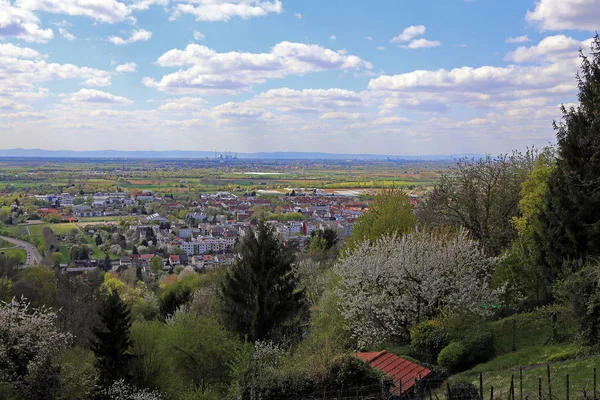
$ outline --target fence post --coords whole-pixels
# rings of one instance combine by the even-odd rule
[[[481,372],[479,375],[479,396],[480,400],[483,400],[483,375]]]
[[[543,378],[539,377],[538,382],[538,400],[543,400],[542,391],[542,379]]]
[[[548,362],[547,367],[547,373],[548,389],[548,393],[549,399],[552,399],[552,393],[551,376],[551,372],[550,365]]]
[[[569,378],[569,374],[566,374],[566,400],[569,400],[570,390]]]
[[[490,400],[493,400],[494,396],[494,388],[492,385],[490,388]]]
[[[520,388],[520,397],[519,395],[520,400],[523,400],[523,370],[521,366],[519,369]]]
[[[512,400],[514,400],[514,374],[512,374],[511,377],[511,383],[509,393],[509,398]]]
[[[446,383],[447,389],[447,394],[448,400],[451,400],[451,394],[450,387],[449,383]]]

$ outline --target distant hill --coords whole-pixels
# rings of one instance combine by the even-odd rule
[[[215,153],[211,151],[127,151],[109,150],[87,151],[57,150],[25,149],[0,149],[0,157],[37,158],[127,158],[150,159],[192,159],[215,158]],[[290,160],[294,159],[299,160],[382,160],[388,159],[399,160],[450,160],[463,157],[478,158],[482,155],[474,154],[440,155],[425,155],[415,156],[393,155],[361,154],[345,154],[310,152],[258,152],[256,153],[232,153],[237,155],[238,159],[251,159]]]

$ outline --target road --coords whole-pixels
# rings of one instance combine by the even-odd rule
[[[13,238],[4,236],[0,236],[0,239],[10,242],[14,244],[18,247],[26,250],[27,254],[27,259],[25,264],[28,265],[41,264],[42,260],[42,257],[37,248],[32,244],[28,242]]]

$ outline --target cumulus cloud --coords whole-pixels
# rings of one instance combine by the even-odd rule
[[[137,66],[138,65],[134,62],[131,62],[119,65],[115,68],[115,72],[128,73],[136,72]]]
[[[553,60],[564,58],[572,58],[579,48],[583,46],[583,43],[564,35],[548,36],[541,40],[537,45],[529,47],[520,47],[506,56],[505,59],[511,61],[519,63],[528,62],[533,62]]]
[[[193,33],[194,40],[198,41],[203,40],[205,39],[205,35],[198,31],[194,30]]]
[[[365,117],[360,113],[338,112],[328,112],[321,115],[319,119],[326,120],[356,120]]]
[[[109,76],[97,76],[85,80],[83,83],[88,86],[99,87],[110,86],[111,84],[111,77]]]
[[[416,37],[423,35],[427,28],[423,25],[419,25],[417,26],[410,26],[405,28],[402,33],[394,37],[389,41],[392,43],[406,42]]]
[[[171,18],[174,19],[178,17],[182,14],[189,14],[195,17],[199,21],[228,21],[232,18],[236,18],[246,19],[265,16],[271,13],[275,13],[280,14],[283,10],[283,6],[280,0],[269,1],[261,0],[221,0],[217,1],[211,0],[182,0],[183,4],[177,4]]]
[[[143,29],[139,29],[133,31],[127,40],[117,36],[111,36],[107,39],[111,42],[116,45],[123,45],[132,43],[140,41],[148,41],[152,36],[152,32]]]
[[[282,42],[275,45],[269,53],[245,53],[237,52],[219,53],[205,46],[194,44],[188,45],[184,50],[174,49],[163,54],[157,61],[158,65],[165,67],[189,67],[164,76],[158,81],[148,77],[143,80],[145,85],[166,92],[184,93],[231,94],[250,89],[254,84],[261,84],[270,79],[276,79],[291,75],[303,75],[308,73],[329,70],[350,70],[371,69],[372,65],[356,56],[343,54],[317,45],[310,45],[299,43]]]
[[[0,0],[0,38],[16,38],[31,42],[45,43],[54,37],[52,29],[41,29],[39,26],[40,21],[30,10],[12,6],[8,0]]]
[[[338,38],[334,35],[330,35],[329,39],[333,41],[334,41]]]
[[[86,89],[84,88],[79,91],[66,96],[63,102],[68,103],[76,103],[82,105],[98,105],[102,106],[113,105],[130,105],[134,102],[124,97],[118,96],[105,92],[93,89]]]
[[[180,113],[185,113],[197,111],[201,111],[207,103],[204,99],[200,98],[188,97],[183,97],[181,98],[173,99],[169,99],[166,103],[158,107],[158,110],[165,112]]]
[[[134,0],[133,3],[129,4],[129,7],[131,10],[140,11],[149,9],[151,6],[156,5],[165,6],[168,4],[168,0]]]
[[[410,26],[404,29],[402,33],[394,37],[390,41],[390,43],[396,43],[400,48],[410,49],[429,48],[441,46],[441,42],[437,41],[433,41],[422,38],[416,39],[418,37],[423,35],[426,31],[426,27],[423,25],[416,26]],[[398,44],[400,43],[404,43],[409,42],[408,44]]]
[[[594,31],[600,27],[600,2],[597,0],[538,0],[533,11],[528,11],[526,15],[526,20],[531,23],[537,24],[542,30],[561,30],[568,29]]]
[[[125,4],[115,0],[88,0],[84,1],[80,0],[17,0],[16,5],[24,9],[33,11],[37,10],[57,14],[64,14],[74,16],[83,16],[91,18],[101,22],[112,23],[123,21],[130,13],[130,9]]]
[[[509,37],[504,41],[507,43],[524,43],[529,41],[529,39],[527,35],[521,35],[523,36],[513,37]]]
[[[421,39],[417,39],[413,40],[407,45],[400,45],[401,48],[411,49],[428,48],[436,47],[441,46],[441,42],[439,41],[432,41],[422,38]]]
[[[98,69],[78,66],[71,64],[64,64],[50,63],[46,61],[46,56],[32,49],[16,46],[12,44],[0,44],[0,97],[11,103],[23,105],[30,108],[31,103],[43,97],[48,96],[49,91],[39,85],[44,82],[64,80],[84,80],[86,84],[110,84],[110,73]]]
[[[295,15],[294,16],[298,19],[299,19],[299,20],[303,18],[303,17],[302,13],[297,12],[293,14]]]

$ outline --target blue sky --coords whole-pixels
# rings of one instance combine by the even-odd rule
[[[505,152],[533,145],[542,146],[554,140],[551,121],[560,116],[558,104],[575,102],[579,47],[588,48],[595,30],[600,30],[600,0],[420,0],[327,1],[301,0],[0,0],[0,148],[159,150],[304,151],[409,155]]]

